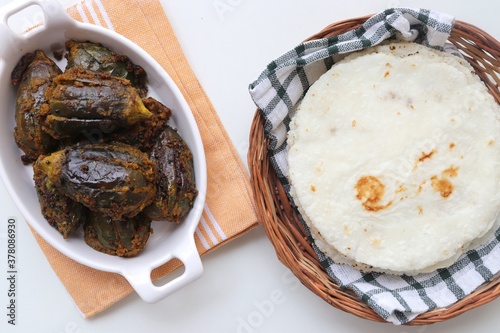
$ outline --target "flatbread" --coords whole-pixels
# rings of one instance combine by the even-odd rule
[[[468,63],[460,58],[413,43],[390,43],[350,55],[336,64],[311,86],[292,119],[288,136],[289,179],[292,186],[291,194],[319,247],[336,262],[350,264],[363,270],[400,274],[417,274],[448,266],[472,246],[476,246],[494,233],[500,208],[500,108]]]

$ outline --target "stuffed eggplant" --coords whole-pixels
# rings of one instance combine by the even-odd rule
[[[111,144],[83,144],[74,146],[55,152],[48,156],[42,157],[37,162],[52,184],[58,188],[60,192],[75,201],[81,203],[93,211],[97,211],[114,219],[118,219],[135,216],[151,203],[156,193],[156,167],[146,154],[136,148],[129,145],[118,143]]]
[[[178,133],[172,128],[168,126],[161,134],[159,139],[149,154],[151,159],[156,165],[158,170],[158,175],[156,184],[157,188],[157,193],[152,204],[146,207],[144,211],[151,219],[159,221],[167,221],[179,223],[190,210],[197,195],[193,165],[193,156],[188,146]]]
[[[40,116],[40,111],[41,107],[46,101],[45,92],[54,77],[62,73],[55,63],[41,50],[37,50],[34,52],[25,54],[21,59],[11,74],[11,81],[13,85],[17,87],[15,118],[16,126],[14,132],[15,141],[18,146],[25,154],[20,158],[25,165],[35,161],[40,154],[45,154],[51,152],[56,149],[58,142],[53,138],[42,130],[42,124]]]
[[[158,139],[172,113],[170,109],[152,97],[148,97],[142,101],[146,107],[153,115],[148,119],[138,122],[131,127],[122,131],[119,131],[111,133],[107,136],[108,141],[116,141],[126,143],[134,146],[145,152],[150,151]]]
[[[60,232],[62,236],[66,239],[80,227],[85,221],[89,210],[83,205],[73,200],[65,195],[48,179],[47,175],[38,161],[33,164],[35,186],[41,209],[42,214],[46,219],[50,225]]]
[[[87,245],[100,252],[121,257],[132,257],[138,255],[144,248],[152,231],[151,226],[151,220],[143,214],[139,214],[131,218],[114,219],[98,212],[91,212],[88,217],[84,226],[84,239]]]
[[[42,109],[41,114],[43,118],[43,129],[53,137],[59,139],[78,136],[83,137],[91,135],[94,131],[99,131],[104,134],[130,127],[136,123],[150,118],[152,114],[145,106],[136,90],[130,84],[129,80],[111,76],[106,73],[100,73],[77,67],[73,67],[53,79],[53,83],[46,93],[47,102]]]
[[[147,75],[143,68],[135,64],[125,55],[119,54],[113,51],[99,43],[87,41],[82,42],[73,40],[67,40],[65,45],[68,52],[66,56],[68,62],[66,69],[74,67],[80,67],[99,72],[108,73],[113,76],[120,77],[129,80],[132,86],[137,89],[141,97],[146,97],[148,91],[147,86]]]

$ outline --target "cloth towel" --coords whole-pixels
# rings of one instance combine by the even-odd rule
[[[68,9],[69,14],[77,20],[102,26],[115,31],[130,39],[145,50],[164,68],[174,81],[187,101],[194,115],[200,131],[206,155],[208,182],[206,202],[200,223],[194,235],[199,254],[205,254],[234,239],[258,225],[251,192],[248,173],[211,103],[189,65],[159,1],[155,0],[85,0]],[[66,257],[52,247],[34,232],[35,237],[53,269],[60,279],[84,317],[90,317],[104,310],[134,291],[128,283],[121,275],[96,270],[80,264]],[[152,271],[152,279],[156,280],[165,276],[180,266],[180,261],[172,261]]]
[[[424,9],[404,8],[391,8],[378,13],[367,20],[361,27],[333,37],[304,42],[270,63],[257,80],[250,84],[249,92],[264,118],[264,131],[270,142],[269,153],[271,162],[286,190],[289,191],[290,186],[287,179],[286,136],[294,109],[312,83],[331,67],[333,63],[332,56],[352,52],[376,45],[389,38],[396,38],[419,42],[430,47],[443,50],[454,23],[454,18],[446,14]],[[447,269],[440,269],[432,273],[413,276],[396,276],[374,273],[364,274],[348,265],[338,265],[315,247],[317,255],[331,277],[340,287],[351,289],[378,314],[387,321],[396,324],[406,324],[420,314],[435,309],[449,306],[472,292],[484,283],[492,279],[500,269],[500,230],[486,245],[462,255],[457,262]],[[307,225],[303,222],[308,233]]]

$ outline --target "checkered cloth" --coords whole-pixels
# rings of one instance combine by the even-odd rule
[[[333,56],[359,50],[376,45],[389,38],[395,38],[418,42],[430,47],[442,50],[452,29],[454,18],[446,14],[428,10],[407,8],[392,8],[379,13],[370,18],[359,28],[333,37],[306,42],[301,44],[269,64],[259,78],[249,86],[250,94],[265,119],[264,132],[270,141],[269,154],[271,162],[286,190],[290,188],[287,178],[288,167],[286,157],[286,136],[294,109],[312,83],[316,80],[334,64]],[[474,291],[482,284],[494,278],[496,273],[500,271],[500,230],[486,245],[466,253],[452,266],[432,273],[413,276],[394,276],[376,273],[364,274],[347,265],[338,265],[315,247],[317,254],[328,273],[340,287],[352,289],[356,294],[384,319],[395,324],[405,324],[420,314],[434,309],[449,306]]]

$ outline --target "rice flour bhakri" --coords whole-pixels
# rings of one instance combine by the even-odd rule
[[[288,158],[291,194],[318,247],[336,262],[351,265],[363,271],[415,275],[451,265],[461,254],[491,237],[498,226],[497,217],[500,210],[500,108],[468,63],[460,58],[413,43],[392,43],[371,48],[348,56],[334,65],[311,86],[292,118],[288,135]]]

